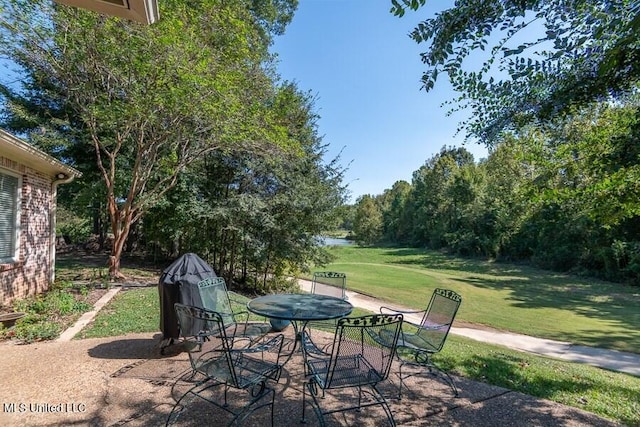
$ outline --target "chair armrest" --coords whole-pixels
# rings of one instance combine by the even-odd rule
[[[403,318],[403,324],[410,325],[417,328],[422,328],[418,322],[413,322],[409,320],[407,314],[424,314],[426,311],[426,309],[420,310],[404,310],[396,309],[384,306],[380,306],[380,314],[395,314],[399,313],[404,315]],[[405,328],[403,327],[402,333],[404,333]]]
[[[232,354],[244,355],[242,354],[255,354],[260,355],[261,360],[265,361],[265,353],[273,354],[274,356],[267,356],[268,359],[273,361],[274,365],[280,367],[285,363],[281,361],[286,358],[286,354],[282,354],[282,352],[284,341],[284,334],[279,334],[268,340],[264,340],[255,342],[244,348],[230,350]],[[271,358],[275,356],[275,361]]]
[[[231,309],[234,315],[237,314],[248,314],[246,307],[247,302],[251,300],[250,299],[240,294],[236,293],[232,291],[228,291],[228,296],[231,303]]]
[[[233,309],[231,314],[235,317],[240,317],[241,315],[245,322],[248,321],[250,314],[247,310],[243,310],[235,311]]]
[[[315,343],[312,338],[309,332],[305,328],[301,334],[300,342],[304,357],[308,356],[316,358],[329,357],[331,356],[331,353],[326,352]]]
[[[394,334],[387,331],[382,330],[377,333],[373,332],[370,328],[364,328],[368,336],[379,344],[385,347],[390,348],[395,347],[393,342],[394,338]]]
[[[253,341],[250,345],[246,347],[238,348],[231,349],[232,352],[243,353],[256,353],[268,351],[271,351],[275,349],[279,352],[283,344],[284,340],[284,334],[279,334],[274,337],[266,341]],[[247,337],[246,339],[250,341]]]
[[[246,304],[246,303],[251,300],[247,297],[233,291],[228,291],[228,295],[231,301],[240,304]]]
[[[443,323],[443,324],[423,325],[420,326],[421,329],[426,330],[436,330],[444,328],[449,328],[453,324],[449,323]]]
[[[427,310],[401,310],[388,307],[384,306],[381,306],[379,310],[381,314],[393,314],[397,313],[406,314],[412,314],[423,313]]]
[[[242,315],[245,323],[252,319],[262,319],[262,321],[266,321],[267,317],[255,315],[246,310],[246,305],[251,299],[241,294],[239,294],[233,291],[228,291],[228,295],[230,300],[232,304],[232,309],[235,315]],[[237,305],[234,308],[233,304]],[[241,309],[238,305],[243,307]]]

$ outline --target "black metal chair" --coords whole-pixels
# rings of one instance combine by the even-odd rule
[[[175,308],[183,341],[183,346],[189,353],[189,359],[193,372],[190,379],[193,385],[178,399],[167,419],[166,425],[171,425],[177,422],[178,418],[186,412],[187,405],[197,397],[233,415],[227,426],[236,423],[241,424],[256,410],[269,406],[271,410],[271,425],[273,425],[273,410],[275,391],[266,384],[271,380],[278,382],[282,367],[280,360],[284,337],[280,334],[268,340],[252,341],[247,337],[230,336],[225,332],[228,328],[220,313],[176,303]],[[242,406],[235,398],[231,406],[226,398],[230,388],[249,391],[248,401]],[[216,392],[215,387],[223,387],[222,392]]]
[[[313,272],[310,294],[324,295],[339,298],[344,300],[348,300],[346,293],[346,273],[327,271]],[[332,320],[313,321],[308,323],[307,346],[310,354],[318,354],[322,356],[329,354],[321,346],[317,344],[318,340],[313,338],[312,331],[334,332],[338,319],[330,319]]]
[[[332,296],[342,299],[347,300],[346,289],[346,274],[337,272],[325,271],[321,272],[314,272],[312,278],[311,293]]]
[[[262,321],[250,321],[250,314],[246,309],[246,304],[250,299],[234,292],[228,290],[224,279],[220,277],[213,277],[202,280],[197,284],[203,308],[220,314],[226,327],[227,335],[235,335],[259,338],[270,332],[271,326],[266,320]]]
[[[431,357],[442,350],[462,300],[461,296],[452,290],[437,288],[433,293],[428,306],[425,310],[399,310],[383,306],[379,309],[381,313],[400,313],[405,315],[405,320],[400,337],[397,343],[397,355],[400,362],[398,375],[400,380],[398,397],[401,398],[404,379],[421,373],[411,373],[403,375],[402,368],[406,365],[415,366],[427,369],[427,373],[435,374],[440,373],[451,388],[455,396],[458,397],[458,390],[451,376],[436,365]],[[420,324],[412,325],[407,319],[407,314],[419,314],[423,314]]]
[[[402,322],[402,315],[377,314],[360,317],[347,317],[339,319],[336,328],[330,355],[326,357],[308,357],[304,344],[302,348],[308,377],[303,388],[303,399],[302,422],[306,422],[305,413],[307,391],[311,396],[313,401],[312,405],[321,425],[325,425],[324,416],[332,413],[356,410],[379,404],[383,409],[391,426],[396,425],[387,402],[377,387],[378,383],[388,378],[389,371],[394,358],[397,340],[399,336]],[[353,402],[347,402],[344,397],[340,398],[338,408],[323,410],[318,399],[319,393],[323,398],[328,390],[348,389],[347,388],[357,389],[357,398],[354,397]],[[304,341],[307,330],[302,331]]]

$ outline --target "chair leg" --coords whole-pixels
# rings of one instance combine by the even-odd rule
[[[227,425],[242,425],[249,416],[254,412],[266,406],[270,406],[270,412],[271,426],[273,427],[274,423],[274,412],[275,390],[269,387],[264,386],[261,392],[252,399],[249,404],[244,407]],[[262,404],[253,408],[251,407],[267,395],[271,395],[270,402]]]
[[[451,389],[455,397],[459,397],[459,392],[452,377],[445,371],[439,368],[433,363],[427,364],[412,364],[415,366],[419,366],[427,369],[429,374],[435,376],[439,374],[444,380]],[[401,363],[399,368],[399,372],[398,374],[400,382],[398,390],[398,399],[401,400],[402,396],[402,387],[404,383],[403,380],[412,376],[422,375],[419,373],[411,374],[403,376],[402,373],[402,367],[405,363]]]
[[[306,387],[307,385],[304,381],[303,383],[303,387],[302,394],[303,392],[302,405],[302,417],[300,422],[303,424],[306,424],[305,410],[306,408]]]
[[[398,373],[399,382],[398,389],[398,394],[397,399],[400,400],[402,399],[402,392],[403,382],[404,378],[402,374],[402,368],[404,364],[402,361],[400,361]]]
[[[376,400],[378,400],[383,408],[390,424],[393,427],[397,426],[396,425],[396,424],[389,406],[386,400],[376,385],[371,386],[377,394]]]
[[[324,415],[316,399],[318,392],[318,385],[312,379],[308,382],[303,383],[303,389],[302,416],[301,423],[306,425],[306,395],[307,387],[312,399],[312,403],[311,404],[320,424],[320,426],[325,427]],[[324,396],[324,389],[323,391],[323,398]]]
[[[450,387],[455,397],[459,397],[459,393],[457,388],[453,379],[447,372],[440,369],[434,365],[431,365],[430,370],[434,370],[443,375],[444,379]]]
[[[313,400],[312,405],[321,427],[326,425],[324,416],[326,415],[350,411],[361,412],[363,408],[380,405],[383,409],[391,427],[395,427],[396,423],[390,408],[385,398],[376,385],[371,384],[369,385],[358,387],[358,404],[353,406],[334,409],[324,408],[321,407],[317,399],[318,394],[317,389],[317,384],[312,384],[308,383],[305,385],[310,386],[309,391]],[[362,402],[362,398],[364,394],[370,397],[373,401],[370,400],[363,404]],[[303,418],[304,416],[304,406],[303,408]],[[323,389],[323,397],[325,391]],[[304,394],[303,396],[303,403],[304,401]],[[302,422],[305,423],[306,419]],[[316,387],[313,389],[310,387]]]
[[[195,385],[199,385],[203,384],[207,381],[206,377],[198,381],[192,381],[196,376],[199,373],[191,368],[190,367],[181,374],[180,374],[171,387],[171,395],[173,399],[177,401],[178,399],[175,398],[176,393],[175,391],[177,386],[183,382],[191,382]]]
[[[191,396],[191,399],[197,395],[194,390],[195,390],[203,384],[197,384],[192,387],[177,400],[165,422],[165,426],[169,426],[174,424],[177,422],[178,418],[185,409],[188,402],[188,396]]]

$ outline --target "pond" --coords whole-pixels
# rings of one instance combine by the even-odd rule
[[[352,245],[356,244],[351,240],[349,240],[342,238],[337,238],[327,237],[321,236],[323,246],[343,246]]]

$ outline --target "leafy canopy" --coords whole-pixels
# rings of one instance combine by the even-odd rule
[[[640,2],[623,0],[457,0],[452,7],[436,13],[416,26],[410,35],[416,42],[427,44],[427,50],[420,56],[427,68],[422,77],[423,90],[431,91],[440,75],[445,74],[459,97],[452,101],[454,108],[470,108],[472,116],[464,126],[468,135],[490,145],[503,130],[517,129],[521,125],[555,117],[573,107],[594,101],[619,99],[636,90],[640,79]],[[426,4],[426,0],[392,0],[391,12],[402,17],[408,9],[417,10]],[[478,66],[477,56],[483,51],[487,53]]]
[[[19,87],[0,75],[0,96],[7,105],[0,118],[5,127],[30,136],[32,141],[90,171],[87,177],[101,179],[105,186],[106,204],[114,237],[110,274],[118,275],[120,253],[132,226],[162,200],[188,166],[212,151],[241,149],[251,152],[273,153],[298,147],[298,142],[290,138],[279,123],[275,122],[268,107],[276,82],[268,50],[273,35],[283,30],[295,10],[296,0],[282,0],[260,3],[248,0],[162,1],[161,22],[147,26],[45,1],[0,0],[0,57],[7,58],[19,67]],[[94,162],[88,162],[87,152],[93,152]]]

